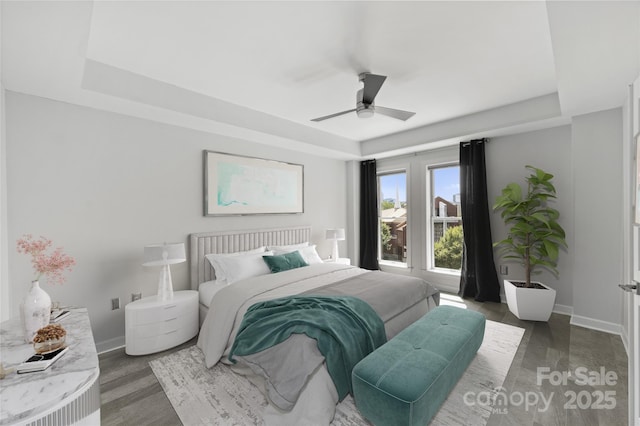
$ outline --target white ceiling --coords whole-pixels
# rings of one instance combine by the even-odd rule
[[[2,79],[6,89],[265,143],[341,158],[379,157],[446,144],[471,136],[502,134],[566,123],[571,116],[622,105],[628,85],[640,72],[640,1],[606,2],[580,1],[558,2],[533,1],[409,2],[356,1],[318,2],[121,1],[21,2],[2,1]],[[356,107],[355,96],[360,84],[356,75],[365,71],[388,76],[376,100],[377,105],[417,112],[407,123],[380,115],[365,120],[351,114],[318,123],[309,119]]]

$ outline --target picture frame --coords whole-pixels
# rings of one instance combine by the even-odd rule
[[[304,166],[280,161],[204,150],[204,216],[246,215],[289,214],[299,214],[304,212]]]

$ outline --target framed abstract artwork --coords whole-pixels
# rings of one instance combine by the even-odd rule
[[[271,214],[289,214],[304,213],[304,169],[302,165],[245,156],[241,156],[205,150],[204,155],[204,216],[233,215]]]

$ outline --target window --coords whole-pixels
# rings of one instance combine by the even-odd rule
[[[379,246],[378,259],[382,270],[417,276],[426,280],[441,289],[455,293],[459,288],[461,260],[450,264],[445,261],[448,246],[452,245],[458,247],[452,251],[459,257],[462,253],[462,240],[459,226],[456,232],[449,230],[456,225],[461,225],[461,219],[457,206],[460,202],[459,166],[458,168],[459,148],[455,145],[397,157],[380,159],[377,163],[377,179],[379,207]],[[456,238],[440,239],[447,234]],[[438,227],[438,239],[433,238]],[[438,203],[433,202],[439,197]],[[460,244],[450,244],[456,241]]]
[[[430,225],[428,229],[429,235],[427,239],[430,243],[428,252],[431,257],[429,264],[434,268],[441,269],[460,270],[461,266],[463,239],[460,200],[460,177],[458,165],[450,165],[430,168],[428,169],[430,194],[428,198],[430,202]]]
[[[407,255],[407,188],[406,171],[378,175],[378,185],[380,240],[379,248],[380,252],[379,258],[383,261],[406,263]]]

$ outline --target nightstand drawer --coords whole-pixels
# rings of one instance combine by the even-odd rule
[[[142,355],[156,352],[168,349],[176,346],[190,339],[196,335],[198,330],[197,322],[195,327],[176,330],[169,330],[162,334],[154,336],[149,336],[142,338],[136,338],[126,342],[126,353],[130,355]]]
[[[168,332],[184,329],[189,327],[193,322],[193,314],[184,313],[182,316],[169,318],[151,323],[141,324],[131,326],[131,330],[133,338],[145,338],[165,334]]]
[[[186,314],[189,310],[193,309],[193,305],[186,303],[180,303],[173,301],[175,302],[167,302],[167,304],[163,306],[152,306],[141,309],[132,309],[130,315],[131,320],[137,325],[148,324],[152,324],[181,317]]]

